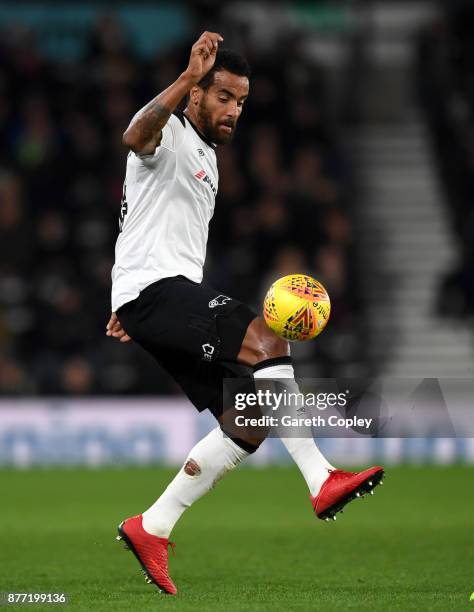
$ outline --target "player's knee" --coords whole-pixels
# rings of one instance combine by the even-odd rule
[[[188,459],[185,464],[184,467],[184,471],[187,475],[192,476],[197,476],[201,473],[201,469],[197,462],[196,461],[192,459]]]
[[[287,341],[276,336],[270,331],[270,336],[266,338],[262,338],[260,344],[255,352],[256,360],[256,364],[269,359],[280,357],[286,357],[290,355],[289,343]]]
[[[250,454],[252,454],[257,451],[260,446],[264,440],[265,436],[261,437],[251,436],[246,436],[245,434],[238,438],[233,437],[231,438],[232,442],[238,446],[243,450]]]
[[[249,365],[253,366],[266,360],[281,357],[286,357],[290,355],[289,343],[285,340],[277,336],[270,330],[261,317],[253,320],[248,329],[243,343],[241,352],[239,355],[239,360]]]

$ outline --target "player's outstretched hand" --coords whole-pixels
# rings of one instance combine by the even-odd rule
[[[188,66],[185,72],[193,82],[198,83],[213,66],[215,61],[217,51],[219,42],[223,42],[223,37],[217,33],[205,31],[192,47]]]
[[[122,327],[120,321],[119,321],[115,312],[112,312],[111,316],[108,323],[106,327],[106,335],[111,336],[117,338],[121,342],[127,342],[131,340],[131,339]]]

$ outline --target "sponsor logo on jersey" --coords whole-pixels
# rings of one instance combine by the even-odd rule
[[[215,308],[215,307],[223,305],[232,300],[230,299],[233,299],[229,297],[221,294],[216,297],[209,302],[209,308]]]
[[[206,361],[211,361],[215,350],[214,346],[208,343],[202,345],[203,353],[204,351],[203,359],[208,360]]]
[[[217,195],[217,190],[213,183],[207,174],[203,169],[202,169],[197,172],[194,175],[196,179],[201,180],[206,183],[208,184],[214,195]]]
[[[199,155],[199,156],[204,157],[205,155],[204,151],[202,150],[204,149],[198,148],[197,151]]]

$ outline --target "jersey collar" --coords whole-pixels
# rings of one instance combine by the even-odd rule
[[[202,140],[209,146],[215,150],[218,146],[214,143],[204,135],[190,119],[188,116],[181,111],[176,111],[175,113],[182,122],[184,117]]]

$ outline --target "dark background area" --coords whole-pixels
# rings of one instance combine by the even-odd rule
[[[451,5],[443,16],[421,32],[419,37],[417,78],[419,85],[420,97],[428,120],[438,167],[446,193],[452,227],[459,249],[459,258],[452,270],[448,272],[442,280],[438,300],[438,313],[456,318],[472,317],[474,313],[474,91],[474,5],[470,2],[459,2]]]

